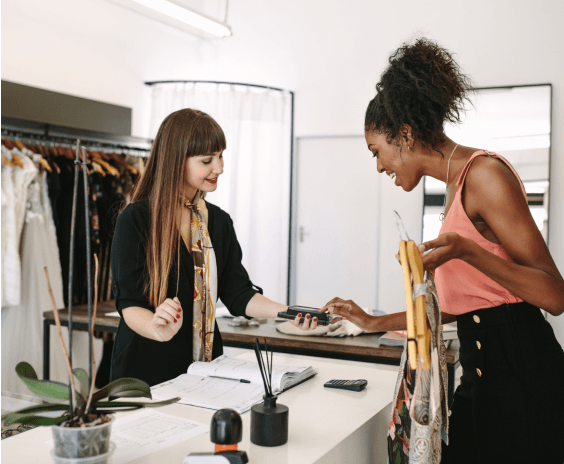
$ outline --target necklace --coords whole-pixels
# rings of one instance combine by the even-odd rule
[[[447,173],[446,180],[445,184],[448,189],[449,174],[450,162],[453,155],[455,151],[458,146],[458,144],[456,144],[452,151],[447,164]],[[439,216],[440,222],[444,222],[445,218],[446,198],[446,194],[447,192],[445,190],[445,194],[443,204],[443,210],[441,214]]]

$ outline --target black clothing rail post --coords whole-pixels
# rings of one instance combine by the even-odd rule
[[[295,145],[294,124],[294,111],[295,97],[294,92],[280,88],[269,86],[254,84],[223,81],[201,80],[163,80],[159,81],[149,81],[144,83],[149,86],[158,84],[176,84],[189,83],[218,84],[242,86],[265,89],[289,93],[291,98],[290,135],[290,183],[289,194],[290,198],[289,217],[289,241],[288,256],[287,281],[286,304],[290,306],[291,292],[291,270],[293,263],[292,257],[293,231],[293,203],[294,193],[293,191],[294,183],[293,179],[294,175],[293,171],[295,163],[295,153],[294,149]]]

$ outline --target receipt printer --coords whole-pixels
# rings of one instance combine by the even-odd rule
[[[223,452],[218,454],[212,453],[193,453],[185,457],[182,464],[244,464],[248,463],[248,457],[244,451],[230,451],[228,452]]]

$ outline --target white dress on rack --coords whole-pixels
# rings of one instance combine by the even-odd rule
[[[2,307],[19,304],[20,293],[19,288],[14,292],[14,286],[19,285],[20,273],[20,263],[19,252],[16,240],[16,221],[15,217],[16,211],[12,177],[12,169],[19,169],[8,165],[2,164],[1,171],[2,180],[1,189],[2,194],[1,197],[1,253],[2,259],[1,278],[2,300]],[[8,149],[2,145],[2,155],[9,159],[11,155]]]
[[[45,172],[38,174],[29,186],[28,207],[25,216],[25,224],[23,228],[21,251],[21,300],[18,306],[2,308],[2,390],[12,393],[29,394],[26,386],[15,374],[15,367],[19,361],[28,361],[42,378],[43,350],[43,312],[52,309],[43,267],[47,267],[51,285],[58,308],[64,308],[61,270],[56,239],[53,235],[54,228],[50,205],[44,192],[46,180]],[[67,377],[62,358],[58,357],[59,361],[53,366],[54,374],[50,378],[65,381]]]
[[[2,145],[2,154],[11,160],[13,152],[22,160],[23,167],[2,166],[2,307],[19,305],[21,297],[21,269],[20,246],[22,232],[26,214],[28,187],[30,183],[39,171],[27,155],[18,149],[8,150]]]

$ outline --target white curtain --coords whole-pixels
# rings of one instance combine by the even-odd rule
[[[243,251],[243,262],[253,282],[264,289],[264,294],[275,301],[285,303],[287,293],[290,189],[291,129],[291,92],[230,84],[190,83],[153,85],[152,98],[151,137],[154,138],[161,123],[168,114],[183,108],[192,108],[206,112],[220,124],[226,135],[227,147],[224,153],[225,166],[224,173],[219,180],[217,190],[206,197],[208,201],[227,211],[233,219],[237,235]]]

